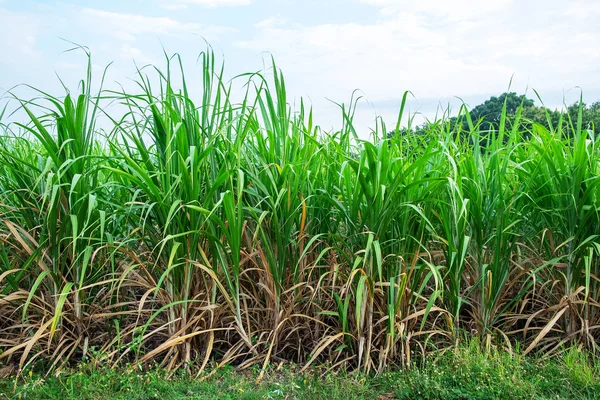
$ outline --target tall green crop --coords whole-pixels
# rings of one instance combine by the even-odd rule
[[[416,357],[454,344],[466,334],[482,336],[481,343],[511,348],[519,341],[530,351],[556,352],[568,340],[595,348],[600,320],[598,273],[599,233],[599,151],[595,133],[582,129],[581,118],[561,121],[548,129],[503,110],[498,127],[474,121],[464,105],[455,122],[446,114],[416,130],[404,111],[409,92],[402,97],[395,129],[390,133],[380,118],[368,138],[352,124],[359,98],[340,105],[341,129],[324,132],[314,120],[312,109],[302,100],[297,109],[290,104],[284,78],[274,61],[269,72],[243,74],[226,82],[224,69],[209,49],[199,57],[199,85],[191,87],[178,56],[166,58],[165,69],[149,66],[138,70],[134,91],[91,90],[91,67],[78,89],[58,96],[36,90],[36,100],[11,99],[27,118],[3,126],[0,145],[0,360],[18,361],[22,367],[37,360],[47,360],[52,371],[86,357],[115,364],[159,362],[167,368],[203,369],[212,361],[246,367],[284,361],[381,371],[391,365],[411,365]],[[233,94],[236,81],[242,83],[245,91]],[[120,110],[104,106],[113,102],[121,103]]]

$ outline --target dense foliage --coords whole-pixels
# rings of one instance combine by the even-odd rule
[[[427,125],[421,134],[385,136],[386,128],[380,121],[371,140],[360,140],[352,124],[353,104],[342,108],[343,128],[335,132],[322,132],[303,103],[295,113],[287,103],[284,79],[273,64],[273,78],[255,74],[238,77],[249,82],[244,100],[232,103],[231,89],[209,51],[201,56],[203,81],[198,100],[192,99],[185,82],[173,82],[171,59],[166,70],[139,70],[138,93],[91,92],[89,75],[81,84],[80,91],[61,98],[37,92],[33,101],[18,101],[29,121],[5,127],[0,150],[0,361],[22,368],[35,361],[44,362],[51,371],[83,358],[118,364],[160,362],[164,367],[203,369],[211,360],[246,367],[282,360],[382,372],[388,365],[408,365],[419,355],[455,344],[464,332],[511,351],[518,341],[524,353],[559,351],[567,343],[596,350],[600,320],[598,275],[600,183],[600,149],[593,131],[583,128],[584,105],[577,106],[577,118],[560,117],[546,126],[526,119],[522,104],[508,114],[506,100],[492,136],[463,108],[458,118],[466,125],[439,120]],[[115,101],[125,105],[126,115],[110,115],[105,106]],[[98,117],[112,121],[107,132],[96,127]],[[402,106],[397,131],[405,118]]]

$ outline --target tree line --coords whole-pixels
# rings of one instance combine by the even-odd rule
[[[600,126],[600,100],[589,105],[582,102],[576,102],[562,110],[548,108],[542,105],[536,105],[534,101],[525,95],[519,95],[514,92],[505,92],[498,96],[493,96],[470,110],[469,115],[473,125],[479,126],[479,132],[484,133],[497,130],[500,125],[503,108],[506,103],[506,125],[510,127],[516,119],[517,114],[522,105],[519,123],[530,131],[535,124],[539,124],[550,130],[559,130],[568,136],[572,136],[577,126],[577,122],[581,111],[581,128],[596,132]],[[462,130],[466,132],[470,131],[468,120],[463,112],[458,115],[447,120],[451,130],[455,131],[456,125],[462,126]],[[433,122],[427,121],[419,125],[400,129],[398,133],[402,135],[409,133],[421,134],[428,130]],[[388,137],[393,137],[397,131],[388,132]]]

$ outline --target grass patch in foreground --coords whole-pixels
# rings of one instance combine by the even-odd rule
[[[600,398],[600,369],[597,361],[574,349],[565,352],[562,356],[548,360],[540,360],[497,352],[486,354],[475,344],[440,356],[423,367],[409,370],[389,372],[377,377],[350,373],[331,373],[323,375],[316,369],[301,375],[298,367],[290,365],[270,369],[261,383],[256,384],[257,370],[240,372],[228,366],[214,371],[204,378],[196,379],[180,374],[167,379],[166,372],[157,370],[142,373],[133,369],[127,370],[95,369],[86,364],[56,377],[43,378],[38,372],[25,373],[25,377],[0,380],[0,399],[139,399],[325,399],[329,400],[340,399],[490,399],[530,398],[541,399],[589,399]]]

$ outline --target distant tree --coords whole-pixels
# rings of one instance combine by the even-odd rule
[[[484,146],[487,141],[485,132],[498,129],[504,105],[506,101],[507,126],[511,126],[518,110],[521,105],[523,106],[520,124],[525,128],[523,132],[531,132],[534,123],[539,124],[549,129],[550,125],[557,130],[562,115],[562,132],[568,136],[573,135],[572,127],[576,127],[580,103],[575,103],[568,107],[565,112],[557,110],[551,110],[542,106],[536,106],[533,100],[523,95],[518,95],[514,92],[507,92],[497,96],[493,96],[469,111],[473,123],[481,122],[479,126],[483,137],[480,144]],[[600,128],[600,100],[591,105],[581,104],[582,110],[582,129],[587,129],[599,134]],[[465,134],[469,131],[465,117],[451,117],[448,122],[452,131]],[[412,129],[402,128],[398,131],[399,135],[415,134],[420,135],[430,129],[427,122],[421,125],[410,127]],[[397,131],[390,131],[387,136],[391,139]]]
[[[580,106],[582,111],[582,129],[588,130],[598,134],[600,130],[600,100],[588,106],[584,103],[580,104],[577,102],[567,107],[565,112],[557,110],[552,110],[542,107],[531,107],[523,111],[523,116],[526,120],[540,124],[547,128],[550,128],[549,119],[553,129],[558,130],[562,120],[562,125],[561,130],[565,135],[570,136],[574,134],[573,129],[577,129],[577,123]]]
[[[582,104],[582,129],[586,129],[592,131],[596,133],[600,130],[600,101],[597,101],[590,106],[586,106],[586,103]],[[567,108],[567,112],[574,127],[576,127],[577,122],[578,118],[579,108],[579,104],[575,103]]]
[[[534,101],[528,98],[524,95],[518,95],[514,92],[506,92],[497,97],[494,96],[487,100],[483,103],[473,108],[470,112],[471,118],[475,122],[481,119],[482,121],[480,127],[485,130],[493,129],[497,129],[501,119],[502,111],[506,101],[506,114],[509,120],[513,118],[521,105],[526,109],[534,107]]]

